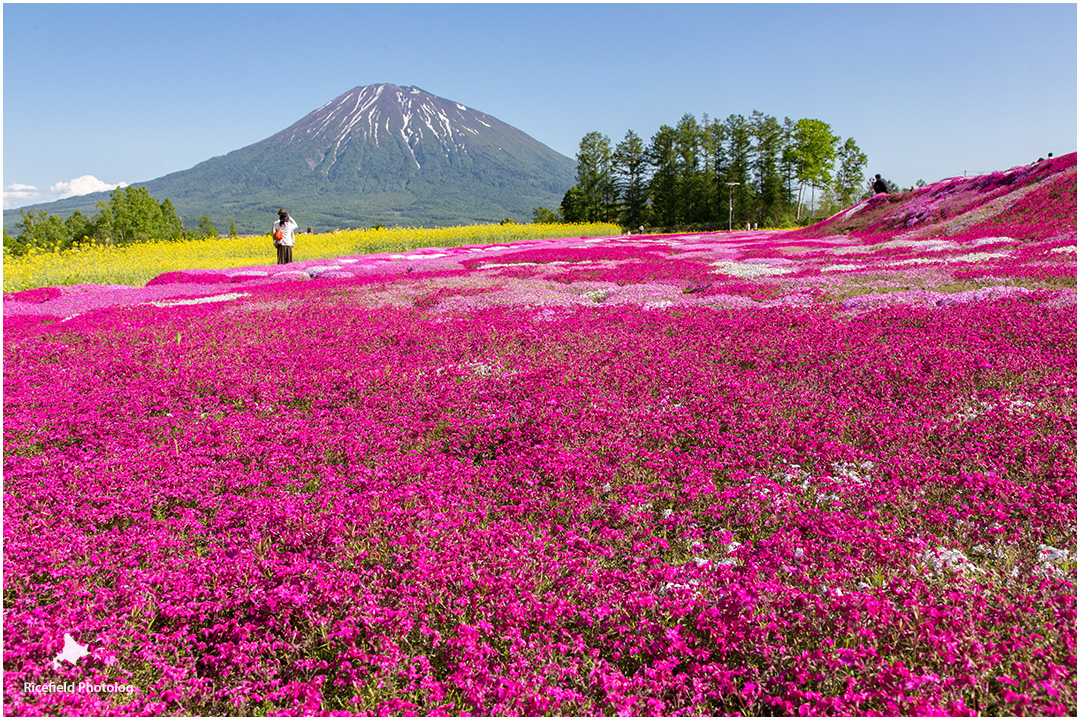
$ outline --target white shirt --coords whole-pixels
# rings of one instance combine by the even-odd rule
[[[282,238],[278,243],[282,245],[291,246],[295,245],[294,231],[298,228],[298,224],[290,217],[283,226],[281,225],[280,220],[273,222],[271,235],[280,228],[282,232]]]

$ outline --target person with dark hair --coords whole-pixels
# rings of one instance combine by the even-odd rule
[[[287,264],[293,261],[292,253],[295,242],[295,231],[299,226],[288,214],[285,209],[278,209],[278,220],[272,224],[272,235],[277,253],[277,264]]]
[[[888,187],[886,183],[882,178],[880,174],[876,174],[875,178],[872,182],[872,188],[874,193],[888,193]]]

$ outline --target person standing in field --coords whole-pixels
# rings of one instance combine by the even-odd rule
[[[277,253],[277,264],[287,264],[293,261],[292,253],[295,242],[295,231],[299,226],[288,214],[285,209],[278,209],[278,220],[272,224],[272,235]]]

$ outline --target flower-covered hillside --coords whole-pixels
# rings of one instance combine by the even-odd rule
[[[963,192],[970,224],[958,233],[874,225],[870,234],[756,232],[560,239],[350,257],[227,270],[194,268],[160,275],[145,287],[88,284],[14,292],[4,300],[4,712],[8,715],[836,715],[1076,715],[1076,226],[1064,169],[1028,182],[1023,200],[976,218],[1005,199],[996,180]]]
[[[901,194],[878,194],[826,220],[792,234],[797,237],[822,237],[828,235],[900,235],[907,238],[940,236],[962,238],[976,238],[991,235],[1006,235],[1017,240],[1047,239],[1076,232],[1077,185],[1076,152],[1067,155],[983,176],[951,178]]]

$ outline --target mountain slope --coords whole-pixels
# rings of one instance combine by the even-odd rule
[[[234,220],[240,232],[263,232],[279,207],[287,207],[301,225],[319,230],[375,225],[445,225],[530,219],[532,207],[557,206],[567,188],[573,184],[574,162],[499,119],[416,88],[383,84],[352,88],[268,139],[142,184],[156,199],[170,199],[189,226],[204,213],[223,231]],[[95,201],[107,198],[107,192],[36,206],[63,217],[77,209],[92,213]]]

